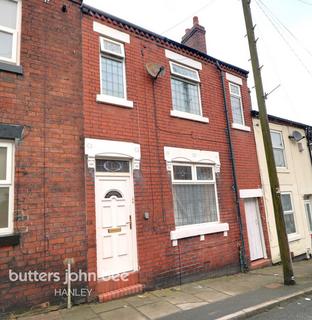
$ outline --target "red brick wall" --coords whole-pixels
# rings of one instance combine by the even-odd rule
[[[20,246],[0,247],[0,312],[4,309],[17,308],[53,300],[54,296],[54,287],[60,287],[59,284],[43,283],[11,283],[8,278],[8,270],[24,272],[36,270],[40,272],[64,272],[63,259],[67,257],[75,257],[77,267],[86,270],[85,216],[83,164],[82,115],[81,40],[81,15],[79,7],[68,1],[54,0],[47,4],[42,1],[28,0],[22,2],[22,16],[21,65],[25,69],[22,76],[0,71],[0,123],[19,124],[26,126],[24,139],[16,145],[15,172],[15,190],[14,217],[22,216],[27,220],[15,223],[15,232],[21,233]],[[65,3],[68,7],[68,13],[63,13],[60,7]]]
[[[127,90],[128,100],[134,101],[134,108],[130,109],[96,102],[96,94],[100,93],[99,54],[99,34],[93,31],[93,18],[84,14],[82,23],[83,41],[84,125],[85,137],[133,142],[141,144],[141,170],[134,173],[138,255],[140,271],[139,276],[140,282],[150,288],[186,280],[202,274],[209,275],[215,274],[221,270],[230,272],[239,269],[239,231],[236,214],[230,158],[226,135],[226,127],[220,74],[215,65],[202,60],[203,68],[200,72],[203,116],[209,117],[209,124],[170,117],[171,101],[170,76],[169,62],[164,53],[165,44],[160,44],[144,38],[136,33],[120,29],[115,22],[97,21],[130,34],[131,38],[130,44],[125,44],[126,60]],[[170,175],[167,174],[163,151],[164,146],[209,150],[219,152],[221,160],[221,173],[217,179],[217,183],[221,222],[229,222],[230,228],[228,236],[224,238],[223,233],[207,235],[203,242],[197,237],[180,240],[178,247],[172,247],[169,232],[174,229],[174,219]],[[248,189],[259,188],[261,184],[256,155],[256,149],[253,133],[232,130],[237,162],[239,187]],[[88,187],[87,196],[89,235],[89,251],[93,258],[96,254],[93,170],[89,170],[87,174]],[[148,62],[156,62],[165,66],[166,74],[154,83],[155,102],[153,98],[153,82],[143,66]],[[246,124],[252,127],[248,90],[244,79],[243,94]],[[143,212],[150,212],[150,220],[144,220]],[[88,260],[90,271],[94,271],[95,263]],[[246,228],[244,228],[246,246],[248,247]],[[244,220],[244,206],[241,200],[241,207]]]

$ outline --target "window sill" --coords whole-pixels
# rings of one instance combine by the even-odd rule
[[[112,104],[118,106],[130,108],[133,108],[133,101],[125,100],[127,99],[115,97],[102,94],[98,94],[96,97],[96,101],[101,103],[105,103]]]
[[[14,246],[19,245],[20,241],[20,234],[10,234],[6,235],[0,235],[0,247],[10,246]]]
[[[290,170],[286,168],[281,167],[277,167],[277,169],[276,167],[277,173],[290,173]]]
[[[22,66],[8,63],[1,61],[0,62],[0,71],[4,71],[17,74],[19,75],[23,75],[23,70]]]
[[[232,128],[235,129],[247,132],[250,132],[251,130],[251,128],[247,126],[236,123],[232,123]]]
[[[174,230],[170,232],[170,239],[173,241],[185,238],[197,236],[202,236],[206,234],[225,232],[229,231],[229,224],[227,223],[204,223],[202,224],[197,224],[178,227]]]
[[[301,239],[301,235],[296,233],[288,235],[288,242],[293,242]]]
[[[184,119],[196,121],[205,123],[209,123],[209,119],[206,117],[185,112],[175,110],[171,110],[170,113],[171,116],[174,117],[182,118]]]

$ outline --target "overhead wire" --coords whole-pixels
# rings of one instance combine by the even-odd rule
[[[312,52],[307,48],[306,47],[290,29],[277,17],[274,13],[262,0],[258,0],[267,10],[271,15],[273,19],[275,19],[277,23],[279,23],[291,36],[294,40],[298,42],[307,53],[308,54],[312,57]]]
[[[312,77],[312,73],[308,67],[297,53],[295,50],[283,34],[279,29],[275,22],[274,21],[266,11],[266,9],[261,6],[260,1],[262,0],[256,0],[255,2],[260,9],[268,20],[279,35],[291,51],[309,75]]]
[[[196,10],[191,14],[181,20],[172,26],[162,32],[161,31],[161,36],[162,35],[170,31],[186,21],[191,18],[195,15],[204,10],[215,2],[215,0],[211,0],[203,6]]]
[[[264,32],[261,28],[261,26],[257,24],[257,30],[259,30],[261,36],[262,42],[262,47],[265,51],[266,52],[268,57],[271,61],[272,63],[271,62],[270,72],[271,72],[276,75],[277,80],[281,86],[281,89],[288,103],[292,109],[293,110],[295,110],[295,106],[292,97],[288,93],[292,90],[288,90],[287,85],[282,78],[280,71],[278,67],[279,64],[278,64],[274,55],[272,52],[271,47],[268,42],[266,37],[264,36]]]

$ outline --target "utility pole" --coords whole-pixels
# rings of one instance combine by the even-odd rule
[[[254,26],[252,20],[250,5],[250,0],[242,0],[243,8],[248,40],[255,85],[259,112],[259,116],[262,132],[268,170],[271,189],[278,240],[281,259],[283,267],[284,281],[284,285],[294,285],[295,281],[290,253],[287,233],[285,224],[284,215],[282,207],[279,183],[274,157],[267,113],[266,109],[265,98],[262,81],[261,72],[261,68],[259,64],[255,35],[254,34]]]

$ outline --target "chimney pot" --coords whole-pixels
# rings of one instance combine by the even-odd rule
[[[199,24],[199,21],[198,16],[194,16],[193,19],[193,25],[195,25]]]

